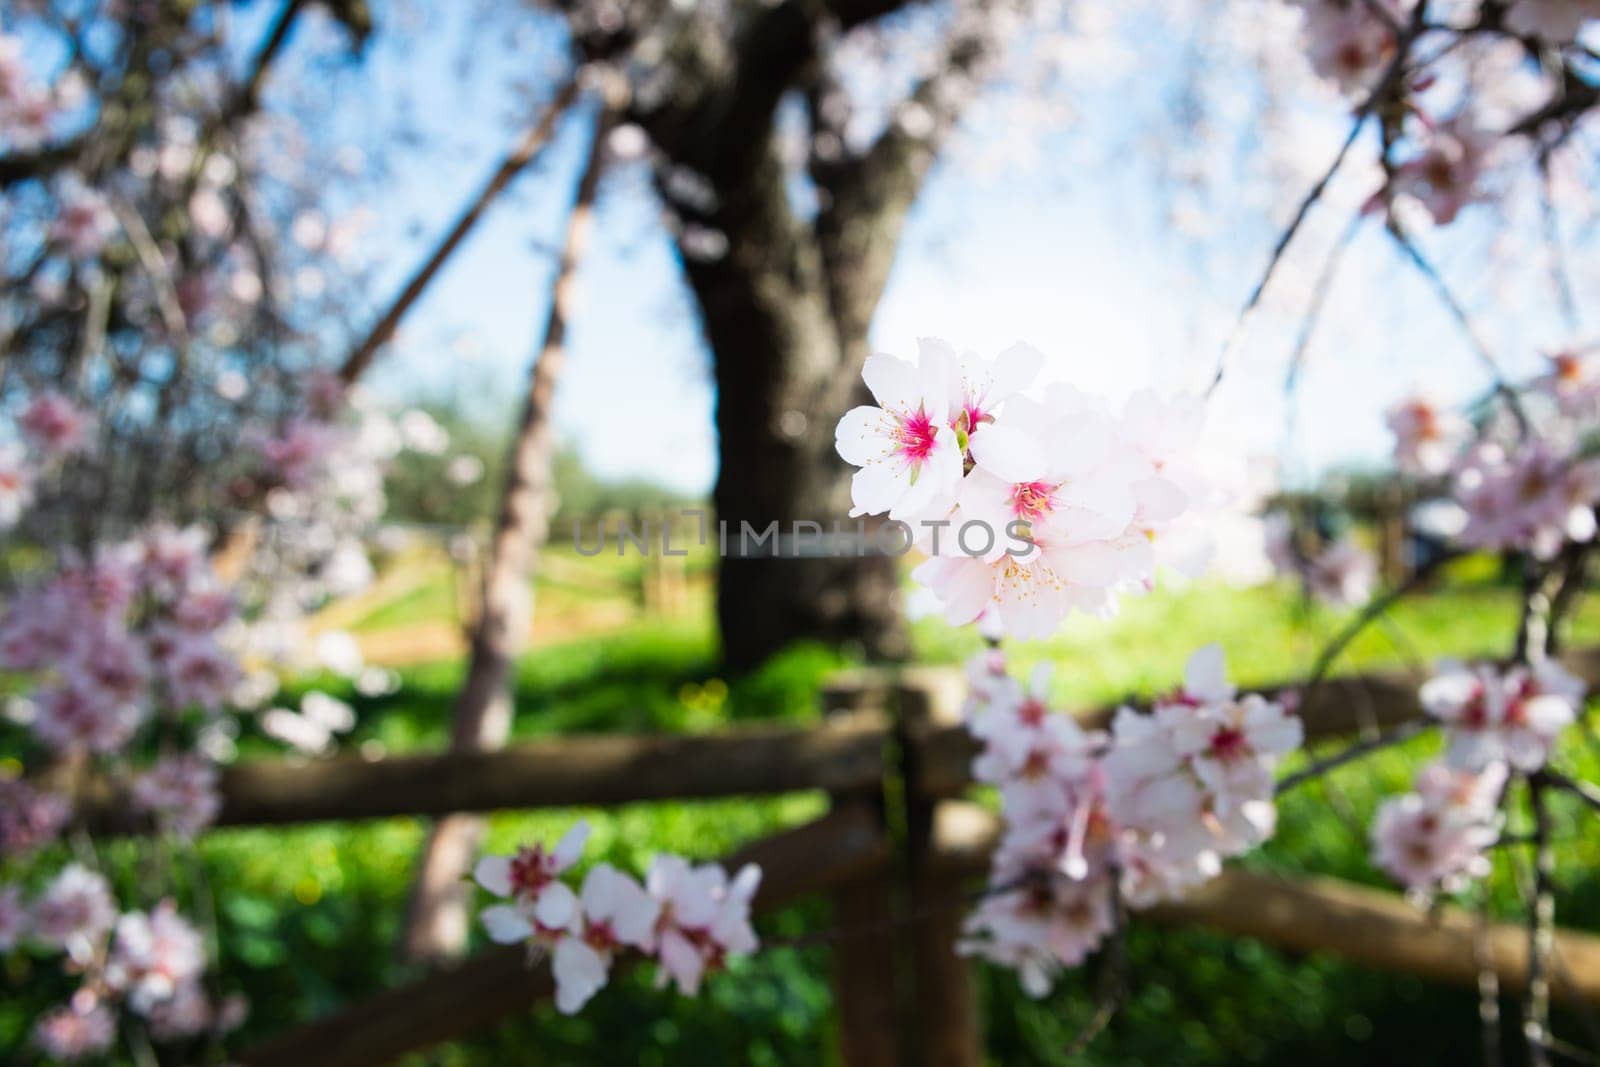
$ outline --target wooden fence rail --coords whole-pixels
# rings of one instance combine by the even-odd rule
[[[835,799],[831,815],[739,850],[728,863],[759,862],[767,874],[756,907],[764,911],[810,891],[831,891],[839,929],[833,943],[843,1059],[847,1067],[899,1063],[968,1067],[982,1062],[980,1031],[965,965],[954,958],[951,943],[1000,830],[994,813],[952,798],[969,786],[973,747],[956,718],[964,687],[958,671],[916,669],[849,675],[821,692],[825,722],[808,728],[752,729],[698,737],[566,737],[494,753],[240,765],[225,780],[224,824],[237,825],[823,790]],[[1521,925],[1492,924],[1478,952],[1473,917],[1450,907],[1426,914],[1390,893],[1323,878],[1287,879],[1232,868],[1182,901],[1141,913],[1140,920],[1203,926],[1294,952],[1326,952],[1364,965],[1448,982],[1475,983],[1482,955],[1508,991],[1527,981],[1527,933]],[[491,950],[275,1039],[242,1057],[246,1064],[303,1067],[380,1063],[481,1029],[549,994],[548,970],[513,948]],[[1415,678],[1379,673],[1328,681],[1309,694],[1299,711],[1312,742],[1392,725],[1419,716]],[[1559,930],[1553,991],[1558,998],[1600,1005],[1600,937]],[[1567,657],[1568,665],[1592,685],[1600,685],[1600,647]],[[1113,708],[1083,714],[1086,724],[1105,725]]]
[[[804,728],[749,728],[704,735],[648,735],[628,734],[571,736],[513,746],[500,751],[390,756],[372,760],[353,755],[306,762],[252,760],[228,767],[220,784],[224,802],[216,826],[275,825],[398,816],[575,806],[607,806],[642,801],[778,794],[810,790],[849,792],[878,787],[885,771],[884,746],[890,734],[884,717],[867,713]],[[89,824],[110,830],[138,830],[117,797],[91,794],[80,806]]]
[[[920,693],[945,707],[960,703],[961,673],[947,668],[915,668],[892,672],[850,672],[822,692],[824,705],[855,710],[813,726],[743,728],[702,735],[571,735],[512,746],[502,751],[404,755],[368,759],[353,755],[311,761],[259,760],[238,763],[224,771],[219,826],[274,825],[387,817],[574,806],[609,806],[642,801],[769,795],[810,790],[847,794],[877,787],[887,770],[884,747],[894,734],[883,710]],[[1392,671],[1329,679],[1298,709],[1311,743],[1387,726],[1420,716],[1415,678]],[[916,789],[926,798],[956,797],[972,784],[970,769],[976,750],[965,726],[948,715],[918,732]],[[76,787],[85,823],[102,830],[138,831],[123,800],[92,784]],[[1600,646],[1562,657],[1591,687],[1600,688]],[[1079,713],[1085,726],[1105,727],[1118,704]],[[1251,687],[1267,693],[1293,686],[1287,684]]]

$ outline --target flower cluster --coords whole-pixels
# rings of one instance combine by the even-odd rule
[[[163,1042],[232,1029],[243,1019],[244,1003],[237,997],[217,999],[203,985],[206,955],[202,934],[166,899],[151,910],[121,913],[105,876],[74,862],[61,869],[31,903],[25,903],[17,885],[0,890],[0,951],[9,951],[22,943],[65,954],[71,972],[81,976],[80,986],[67,1003],[38,1019],[33,1039],[49,1055],[58,1059],[74,1059],[107,1051],[115,1037],[117,1005],[146,1020],[152,1037]]]
[[[1275,830],[1274,769],[1302,740],[1301,724],[1280,705],[1255,694],[1241,696],[1226,680],[1221,649],[1209,645],[1190,658],[1181,690],[1146,713],[1123,707],[1108,732],[1083,730],[1070,716],[1051,710],[1047,700],[1048,668],[1039,669],[1025,686],[1010,676],[999,651],[985,652],[969,666],[971,731],[984,747],[974,764],[974,777],[1000,789],[1005,830],[991,868],[990,891],[967,921],[963,951],[1017,970],[1030,994],[1043,995],[1060,969],[1079,965],[1114,926],[1113,882],[1120,898],[1136,909],[1179,896],[1220,872],[1222,861],[1264,842]]]
[[[1397,42],[1393,28],[1404,16],[1399,4],[1392,0],[1296,0],[1303,17],[1303,41],[1307,56],[1315,73],[1337,85],[1342,92],[1353,94],[1371,90],[1396,53]]]
[[[1585,23],[1600,18],[1600,0],[1513,0],[1506,12],[1505,21],[1507,28],[1516,33],[1540,38],[1553,43],[1570,43],[1576,40]]]
[[[1504,669],[1488,664],[1468,665],[1452,661],[1443,662],[1435,676],[1423,685],[1420,696],[1425,711],[1445,725],[1448,741],[1445,761],[1451,768],[1476,774],[1501,763],[1526,774],[1544,767],[1556,737],[1575,720],[1584,700],[1585,685],[1553,660],[1543,660],[1532,666],[1517,665]]]
[[[860,468],[852,483],[854,515],[883,514],[906,527],[907,537],[930,557],[914,574],[938,597],[948,621],[960,625],[992,614],[1000,632],[1033,638],[1049,634],[1073,610],[1103,615],[1113,612],[1118,591],[1148,589],[1177,521],[1197,504],[1204,491],[1194,461],[1204,413],[1196,398],[1165,399],[1147,391],[1133,395],[1119,416],[1105,403],[1062,386],[1051,387],[1040,400],[1022,393],[1037,375],[1044,358],[1029,346],[1015,345],[992,360],[958,353],[943,341],[923,339],[917,364],[883,354],[869,358],[862,375],[878,404],[851,409],[836,427],[836,448],[846,461]]]
[[[486,908],[479,917],[492,940],[501,943],[526,943],[549,952],[556,985],[556,1005],[562,1013],[575,1014],[606,984],[616,954],[630,950],[657,959],[660,984],[672,983],[685,995],[695,995],[704,976],[723,967],[729,956],[753,953],[759,945],[749,919],[750,903],[760,883],[760,869],[748,864],[731,879],[719,864],[694,865],[675,855],[660,855],[653,862],[643,883],[605,863],[591,867],[577,891],[560,878],[580,859],[589,829],[580,821],[550,850],[539,844],[521,847],[513,856],[484,856],[473,874],[480,886],[508,902]]]
[[[16,595],[0,623],[0,667],[32,674],[39,681],[31,696],[31,730],[44,745],[57,753],[88,752],[103,755],[118,754],[158,712],[172,720],[189,711],[217,712],[224,706],[239,669],[218,633],[234,617],[231,597],[212,575],[205,554],[206,538],[202,530],[157,526],[139,540],[99,545],[87,554],[65,553],[53,575]]]
[[[1444,763],[1432,763],[1418,775],[1415,791],[1385,800],[1376,814],[1371,833],[1373,856],[1376,865],[1410,891],[1422,893],[1437,889],[1452,890],[1489,871],[1485,850],[1497,841],[1502,820],[1497,808],[1508,776],[1504,763],[1491,763],[1479,772],[1461,770]]]
[[[1426,477],[1441,475],[1449,470],[1471,432],[1470,424],[1460,415],[1424,396],[1415,395],[1404,399],[1390,408],[1386,415],[1387,426],[1395,434],[1395,458],[1400,469],[1409,474]]]
[[[1571,450],[1541,437],[1509,447],[1490,441],[1482,442],[1458,461],[1454,496],[1466,511],[1467,522],[1460,536],[1465,545],[1486,549],[1521,549],[1545,560],[1554,556],[1566,541],[1592,541],[1596,531],[1594,508],[1600,501],[1600,461],[1577,458]]]
[[[1546,659],[1532,666],[1465,665],[1447,660],[1422,688],[1419,696],[1425,710],[1446,727],[1445,757],[1420,772],[1413,792],[1385,801],[1372,827],[1373,862],[1411,892],[1454,891],[1489,871],[1486,850],[1498,840],[1503,819],[1499,809],[1511,772],[1527,775],[1543,769],[1557,736],[1575,720],[1583,700],[1585,685],[1554,662]]]

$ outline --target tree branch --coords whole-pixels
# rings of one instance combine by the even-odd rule
[[[420,265],[367,334],[351,351],[338,372],[344,383],[353,382],[365,372],[382,346],[392,338],[400,322],[494,201],[520,172],[536,158],[552,137],[558,120],[576,98],[578,90],[576,79],[569,77],[546,106],[537,121],[524,132],[479,192],[467,205],[428,258]]]

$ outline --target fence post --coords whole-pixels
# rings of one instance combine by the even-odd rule
[[[845,933],[833,946],[835,1008],[839,1025],[839,1059],[847,1067],[890,1067],[900,1063],[902,1046],[898,1029],[899,1013],[896,991],[893,925],[894,908],[892,863],[890,872],[839,887],[832,895],[834,927]],[[873,716],[886,723],[887,688],[881,675],[871,671],[856,671],[835,677],[820,692],[824,714],[830,717]],[[884,793],[881,787],[872,795],[834,795],[830,800],[835,807],[851,804],[870,805],[879,826],[887,830]]]
[[[963,876],[936,862],[935,803],[921,788],[920,753],[928,732],[960,721],[965,688],[961,672],[944,668],[910,668],[901,672],[897,689],[906,816],[907,914],[917,917],[908,927],[910,1004],[915,1005],[905,1030],[910,1046],[905,1063],[926,1067],[979,1067],[984,1057],[971,965],[954,951],[967,910]]]

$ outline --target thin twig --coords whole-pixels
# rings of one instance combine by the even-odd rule
[[[1283,257],[1311,210],[1321,198],[1353,146],[1367,120],[1400,82],[1406,67],[1411,46],[1426,28],[1425,15],[1426,4],[1418,4],[1408,27],[1403,30],[1395,25],[1396,55],[1375,86],[1355,111],[1350,130],[1330,165],[1302,199],[1289,225],[1280,236],[1271,253],[1264,271],[1242,308],[1219,354],[1211,382],[1204,392],[1209,397],[1223,380],[1227,366]]]
[[[1305,687],[1305,696],[1308,701],[1324,681],[1330,669],[1344,651],[1366,628],[1383,615],[1395,604],[1431,579],[1438,570],[1458,557],[1458,553],[1447,552],[1439,554],[1417,569],[1403,582],[1369,601],[1334,637],[1324,648],[1315,662]]]
[[[1108,1026],[1125,999],[1127,987],[1127,948],[1128,914],[1120,893],[1120,879],[1114,870],[1108,888],[1111,899],[1114,925],[1109,937],[1099,979],[1095,1011],[1066,1051],[1069,1057],[1079,1056]]]
[[[1550,996],[1549,961],[1554,945],[1554,859],[1549,840],[1549,819],[1545,804],[1544,783],[1536,777],[1528,781],[1530,806],[1533,814],[1535,843],[1533,898],[1529,913],[1529,939],[1528,980],[1524,1011],[1524,1031],[1532,1067],[1549,1067],[1548,1044],[1550,1038],[1549,1002]]]
[[[1284,778],[1276,786],[1275,795],[1281,796],[1302,784],[1326,774],[1335,769],[1372,753],[1404,742],[1431,728],[1435,723],[1425,720],[1410,720],[1399,724],[1370,738],[1356,742],[1332,756],[1314,762],[1302,770]]]
[[[1546,768],[1542,773],[1544,781],[1549,785],[1579,799],[1595,811],[1600,813],[1600,787],[1590,782],[1573,778],[1559,772]]]
[[[1498,360],[1488,346],[1472,319],[1435,266],[1429,261],[1392,216],[1386,228],[1402,252],[1431,285],[1439,299],[1462,332],[1473,352],[1491,376],[1494,391],[1504,399],[1523,431],[1527,429],[1528,421],[1518,396],[1506,381]]]
[[[1549,266],[1558,304],[1569,334],[1576,336],[1581,328],[1581,319],[1570,273],[1567,266],[1561,235],[1560,220],[1553,196],[1553,180],[1550,167],[1550,153],[1547,147],[1539,152],[1537,160],[1540,177],[1540,199],[1543,234],[1549,257]]]
[[[1484,1067],[1500,1067],[1500,1032],[1499,977],[1494,965],[1489,943],[1489,929],[1488,900],[1486,892],[1475,915],[1473,949],[1478,971],[1479,1015],[1483,1061]]]
[[[339,371],[340,378],[347,384],[356,380],[368,367],[379,349],[392,338],[401,320],[500,193],[536,158],[551,139],[558,121],[579,94],[577,77],[569,77],[545,108],[538,120],[524,132],[484,186],[462,211],[454,224],[427,259],[421,264],[367,334],[352,350]]]
[[[1344,141],[1327,169],[1302,199],[1287,228],[1282,232],[1269,257],[1266,267],[1241,309],[1218,357],[1212,379],[1205,392],[1209,397],[1224,378],[1227,365],[1241,341],[1266,289],[1291,243],[1313,207],[1320,199],[1357,139],[1368,115],[1368,107],[1358,112]]]

